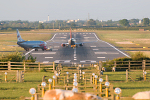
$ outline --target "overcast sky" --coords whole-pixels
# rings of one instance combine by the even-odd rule
[[[150,18],[150,0],[0,0],[0,20],[20,20],[37,21],[42,20],[40,21],[47,20],[48,14],[51,21],[52,20],[58,20],[79,19],[84,20],[88,19],[88,14],[89,12],[89,17],[93,19],[104,20],[112,20],[129,19],[127,20],[134,18],[142,19],[146,17]]]

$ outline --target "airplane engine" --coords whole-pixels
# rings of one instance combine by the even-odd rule
[[[79,45],[79,46],[83,46],[83,43],[82,43],[80,44]]]
[[[63,47],[67,46],[65,44],[61,44],[62,48]]]

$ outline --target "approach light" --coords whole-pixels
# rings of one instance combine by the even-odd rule
[[[114,92],[117,94],[120,94],[121,93],[121,89],[119,88],[115,88]]]
[[[72,91],[74,92],[78,92],[78,89],[77,88],[73,88]]]
[[[60,74],[56,73],[56,77],[57,76]]]
[[[30,94],[33,95],[36,93],[36,89],[34,88],[30,88],[29,91]]]
[[[145,70],[144,72],[145,76],[147,73]]]
[[[77,82],[77,79],[73,79],[74,82]]]
[[[57,76],[53,75],[53,79],[57,78],[55,77]]]
[[[95,76],[95,73],[92,73],[93,76]]]
[[[3,73],[6,75],[7,75],[7,72]]]
[[[53,79],[48,79],[48,83],[49,81],[51,84],[52,80]]]
[[[109,82],[105,82],[105,86],[109,87],[110,83]]]
[[[69,73],[70,72],[66,72],[67,76]]]
[[[46,82],[42,82],[41,85],[43,87],[47,86],[46,85]]]
[[[73,86],[77,86],[79,84],[77,82],[73,82]]]
[[[101,82],[103,82],[103,79],[101,78],[98,80]]]
[[[82,72],[82,74],[85,74],[85,72]]]
[[[78,74],[74,73],[74,77],[75,76]]]
[[[96,74],[95,76],[96,80],[98,77]]]
[[[77,76],[74,76],[74,79],[77,79]]]

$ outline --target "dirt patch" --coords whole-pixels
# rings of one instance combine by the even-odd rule
[[[124,41],[126,42],[115,42],[118,44],[135,44],[129,41]]]

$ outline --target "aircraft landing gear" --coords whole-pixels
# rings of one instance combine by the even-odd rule
[[[35,51],[38,51],[38,49],[35,49]]]
[[[27,49],[24,50],[29,51],[28,47]]]

